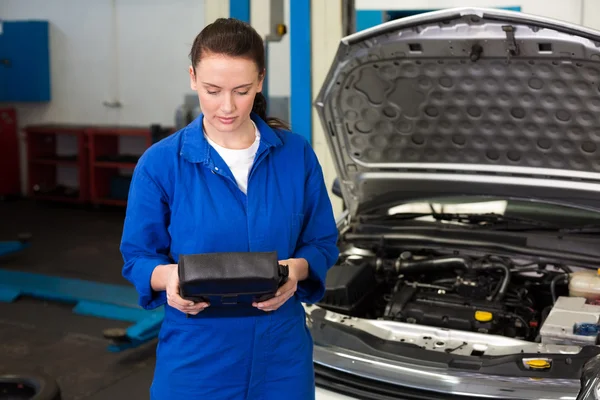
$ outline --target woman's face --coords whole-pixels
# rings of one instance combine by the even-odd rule
[[[256,64],[251,59],[237,58],[215,54],[205,54],[197,65],[195,71],[190,67],[191,88],[198,93],[201,111],[204,115],[204,124],[208,125],[219,132],[235,132],[242,126],[249,121],[255,95],[262,90],[263,76],[259,74]]]

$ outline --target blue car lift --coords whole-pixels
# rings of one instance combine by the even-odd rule
[[[133,288],[122,285],[114,285],[76,279],[69,279],[34,273],[28,273],[0,268],[0,302],[12,302],[21,296],[27,296],[60,302],[74,303],[73,312],[77,314],[122,321],[127,321],[135,323],[126,329],[107,329],[103,332],[105,337],[111,341],[107,349],[112,352],[117,352],[136,347],[157,337],[161,325],[164,318],[164,308],[150,311],[142,309],[137,303],[138,294]],[[19,240],[15,241],[0,242],[0,257],[20,252],[31,246],[28,240]]]

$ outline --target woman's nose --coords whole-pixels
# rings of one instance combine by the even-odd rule
[[[222,111],[228,113],[235,111],[235,105],[231,94],[227,94],[224,96],[224,100],[221,106]]]

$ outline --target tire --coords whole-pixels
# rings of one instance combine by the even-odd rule
[[[16,373],[14,374],[0,374],[0,400],[61,400],[61,395],[59,387],[55,379],[47,375],[38,373]]]

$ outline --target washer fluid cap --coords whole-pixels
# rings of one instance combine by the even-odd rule
[[[488,322],[492,320],[494,318],[493,317],[492,313],[485,311],[476,311],[475,314],[475,319],[480,322]]]
[[[551,364],[549,360],[543,359],[530,359],[532,360],[528,360],[524,361],[524,364],[531,369],[547,369],[551,367]]]

